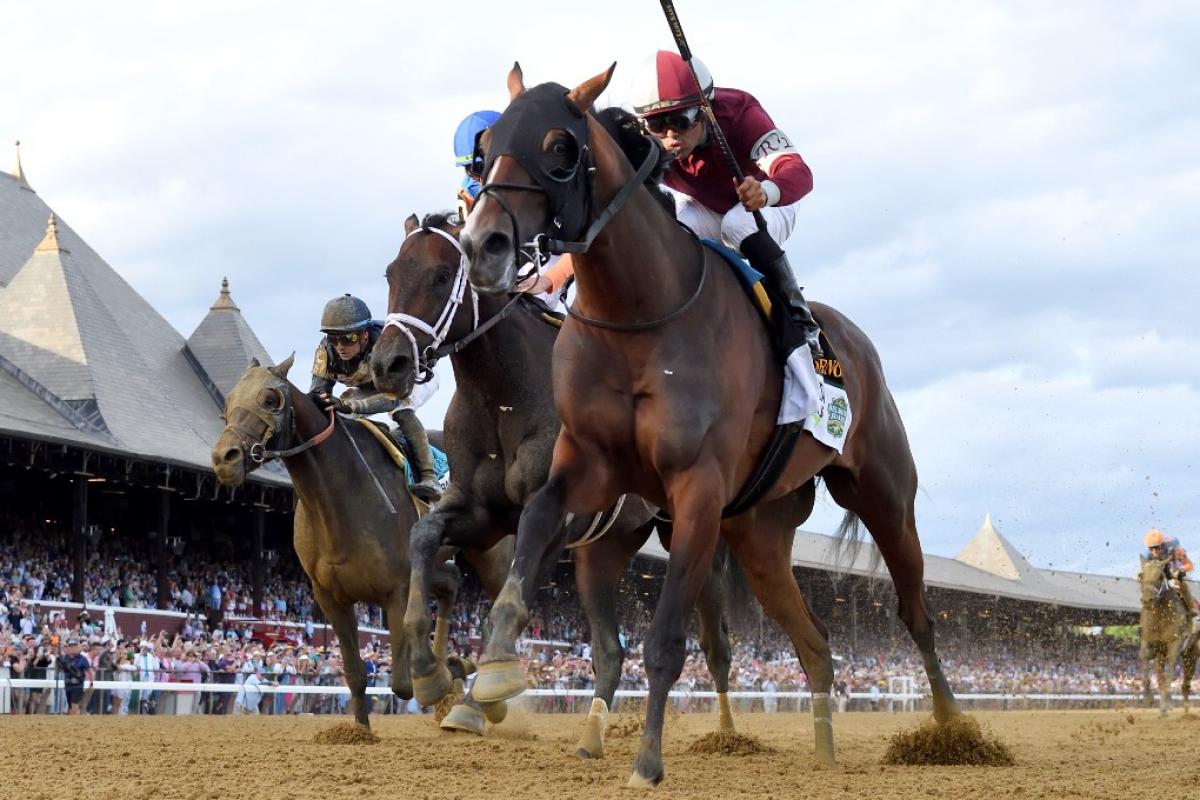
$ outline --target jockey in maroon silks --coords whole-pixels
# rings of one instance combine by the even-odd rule
[[[782,246],[795,227],[798,202],[813,189],[812,173],[790,139],[776,124],[753,96],[741,90],[715,87],[710,73],[698,59],[693,59],[697,78],[745,178],[739,184],[729,169],[701,111],[697,85],[686,62],[675,52],[659,51],[643,63],[633,85],[632,105],[647,129],[675,159],[663,182],[677,193],[677,217],[700,237],[722,241],[736,249],[758,229],[752,212],[761,212],[772,240]],[[770,274],[772,264],[754,263],[755,268],[766,271],[771,285],[785,297],[815,353],[817,328],[792,274]]]

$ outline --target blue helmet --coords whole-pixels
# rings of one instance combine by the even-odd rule
[[[479,135],[493,125],[501,117],[498,112],[487,110],[474,112],[467,116],[458,126],[454,135],[455,165],[459,167],[472,167],[476,159],[476,147]]]

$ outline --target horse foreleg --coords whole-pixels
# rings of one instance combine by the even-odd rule
[[[451,679],[437,653],[430,647],[429,636],[432,624],[429,618],[429,605],[434,580],[438,572],[438,553],[445,539],[445,526],[450,514],[439,507],[416,523],[410,533],[410,551],[411,571],[409,590],[404,619],[404,628],[410,652],[415,696],[422,706],[434,705],[451,690]]]
[[[654,617],[645,641],[644,660],[649,682],[649,694],[643,735],[628,783],[632,787],[656,786],[664,776],[661,746],[665,710],[669,692],[681,673],[686,653],[686,622],[710,571],[719,534],[722,491],[720,477],[693,472],[681,475],[678,486],[668,488],[674,522],[667,570]]]
[[[1142,667],[1143,687],[1143,702],[1146,708],[1153,707],[1153,697],[1151,683],[1152,658],[1154,658],[1149,649],[1148,645],[1143,640],[1139,650],[1139,659]],[[1146,623],[1143,620],[1143,629]]]
[[[478,675],[473,688],[475,698],[482,702],[495,702],[517,696],[528,687],[516,650],[516,641],[526,626],[529,612],[541,575],[557,556],[563,542],[566,511],[564,504],[567,482],[562,473],[551,477],[543,487],[534,494],[522,513],[518,528],[516,553],[506,581],[490,612],[492,631],[482,657]]]
[[[365,665],[361,657],[357,624],[354,614],[353,604],[340,604],[325,590],[314,582],[313,587],[315,598],[333,629],[337,638],[342,656],[345,681],[351,696],[350,703],[351,711],[357,723],[370,727],[365,697],[367,678]]]
[[[620,681],[624,652],[620,643],[617,610],[617,587],[626,565],[649,535],[652,524],[634,528],[628,525],[614,530],[600,540],[575,550],[575,577],[581,605],[588,620],[592,647],[592,664],[596,679],[594,697],[575,753],[581,758],[602,758],[604,754],[604,737],[608,716]]]
[[[387,618],[392,659],[392,671],[390,683],[393,694],[402,701],[406,702],[413,697],[413,686],[411,673],[410,652],[407,633],[404,626],[404,620],[409,592],[397,589],[389,599],[387,610]]]
[[[910,481],[889,473],[885,464],[871,463],[863,468],[856,478],[840,468],[824,473],[827,487],[836,502],[859,516],[870,532],[891,575],[898,601],[898,615],[904,623],[919,651],[931,688],[935,719],[942,723],[961,713],[936,651],[933,620],[927,609],[923,579],[924,562],[915,521],[914,501],[916,486],[914,469]],[[908,477],[908,470],[904,470],[904,478]]]
[[[729,686],[729,674],[732,661],[732,655],[725,612],[728,605],[727,578],[728,569],[723,551],[718,553],[702,587],[697,603],[700,621],[700,646],[704,653],[708,669],[713,678],[717,695],[719,731],[734,732],[734,723],[728,696]]]

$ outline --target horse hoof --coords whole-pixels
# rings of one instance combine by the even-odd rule
[[[470,733],[483,737],[485,730],[485,715],[478,709],[462,703],[454,706],[440,724],[441,729],[449,731]]]
[[[515,660],[505,660],[485,663],[479,666],[472,692],[473,698],[482,703],[492,703],[513,698],[524,692],[528,686],[519,661]]]
[[[488,722],[494,725],[499,724],[506,718],[508,710],[508,705],[506,701],[500,701],[498,702],[481,704],[485,716]]]
[[[593,698],[592,705],[585,723],[584,729],[576,749],[576,755],[581,759],[601,759],[605,756],[603,741],[607,725],[608,709],[606,702],[601,698]]]
[[[664,776],[660,773],[654,776],[643,776],[635,769],[631,774],[627,782],[627,787],[638,789],[654,789],[662,780]]]
[[[448,670],[444,666],[440,666],[427,676],[416,676],[413,680],[413,695],[421,706],[425,707],[434,706],[452,690],[452,679]]]
[[[459,656],[449,656],[446,660],[446,665],[453,677],[465,680],[469,675],[474,674],[477,670],[477,666],[473,660]]]

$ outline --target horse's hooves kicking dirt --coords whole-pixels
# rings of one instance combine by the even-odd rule
[[[972,716],[962,715],[940,724],[930,719],[914,730],[898,733],[892,736],[884,756],[884,763],[900,765],[953,765],[1012,766],[1015,762],[1012,751],[989,730],[984,729]]]
[[[706,734],[692,744],[689,748],[689,752],[696,754],[712,754],[732,756],[741,756],[776,752],[775,749],[763,743],[756,737],[729,731],[717,731]]]
[[[313,738],[313,743],[324,744],[375,744],[380,741],[379,737],[369,729],[357,723],[349,722],[343,722],[318,732]]]
[[[457,679],[453,681],[451,691],[434,705],[434,720],[440,725],[457,705],[462,699],[465,694],[462,681]]]

